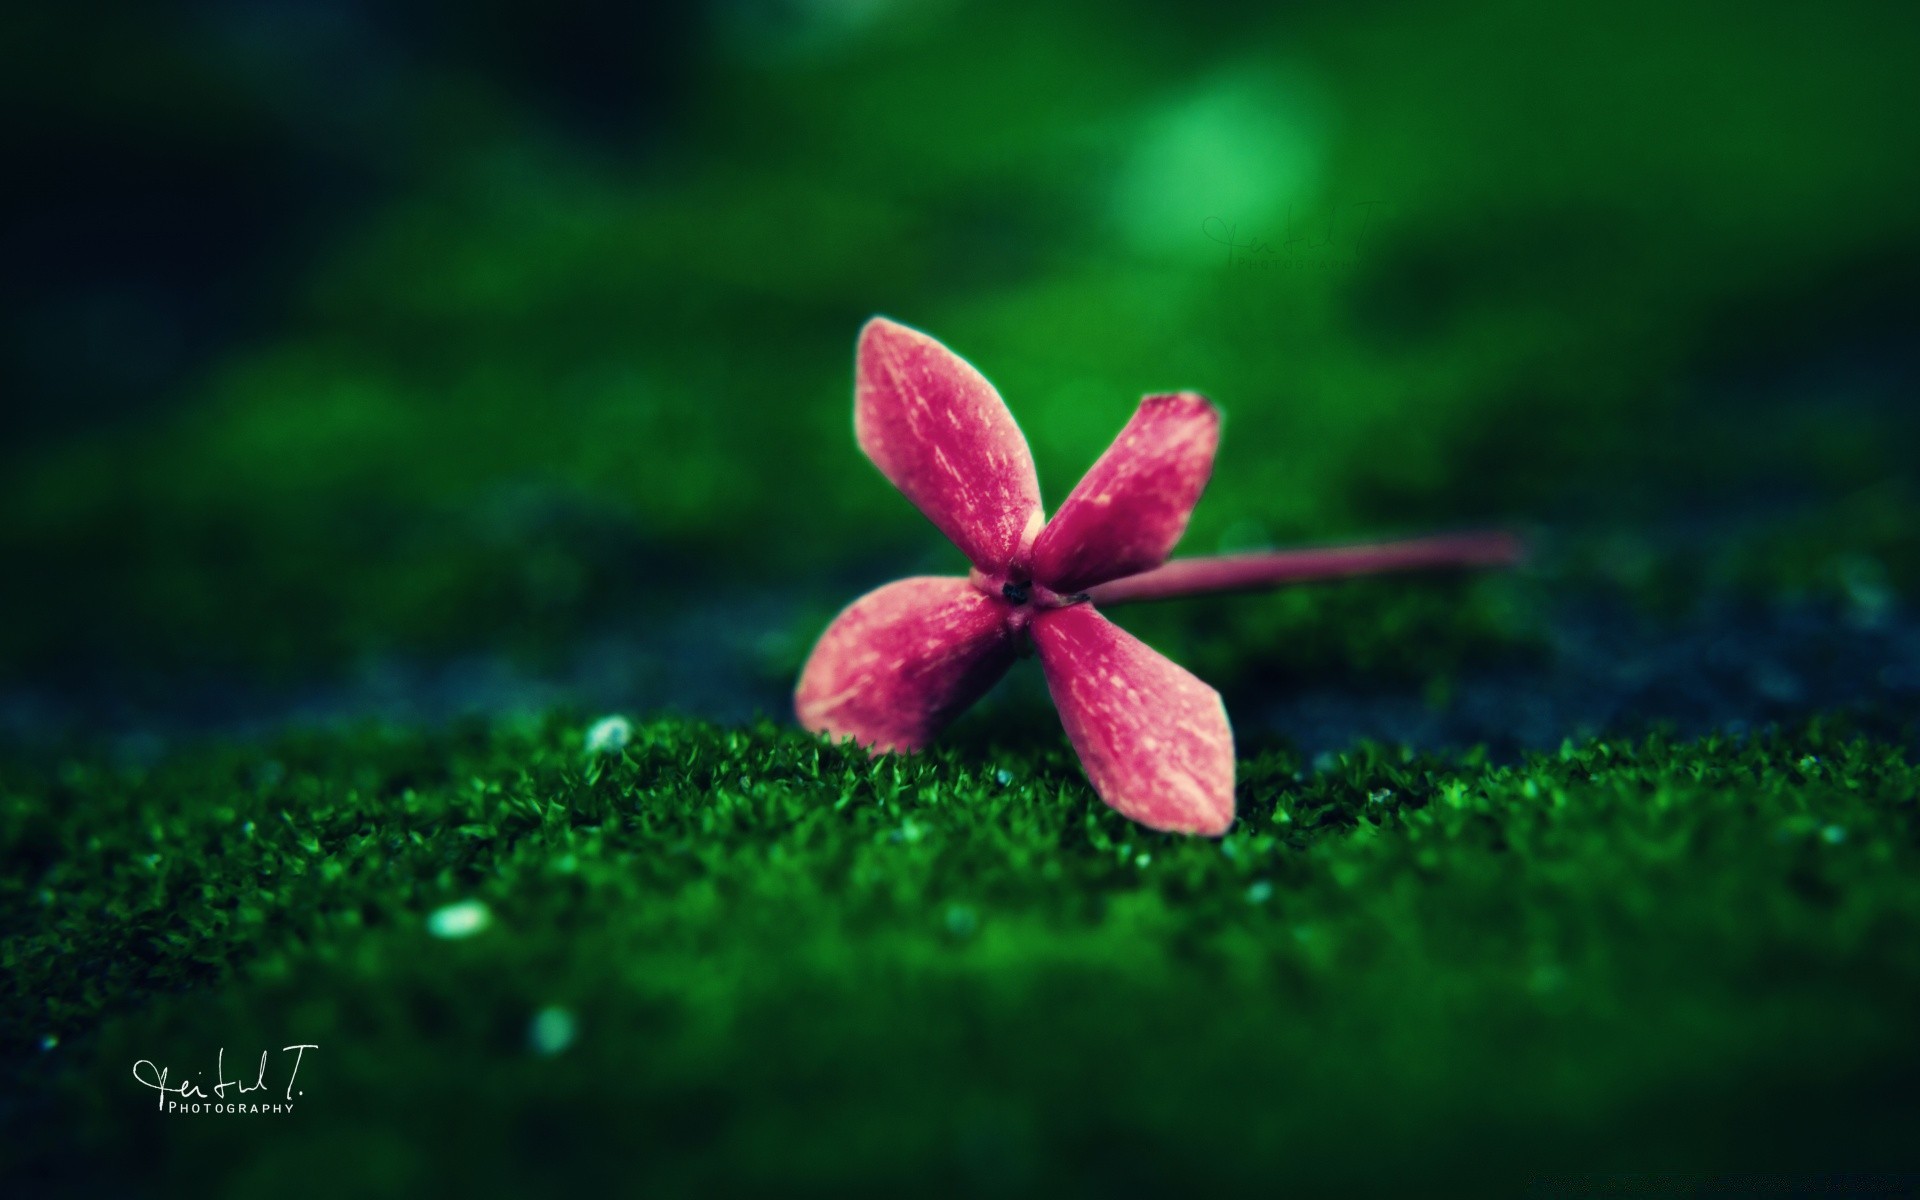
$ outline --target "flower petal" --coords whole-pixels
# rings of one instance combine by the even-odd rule
[[[875,752],[918,749],[997,681],[1014,659],[1018,640],[1006,621],[1006,607],[961,578],[917,577],[896,581],[861,597],[835,618],[817,642],[805,666],[795,696],[796,715],[804,728],[836,738],[849,736]]]
[[[862,329],[857,350],[855,424],[859,446],[880,469],[983,573],[1002,572],[1034,534],[1042,518],[1037,478],[1027,441],[997,391],[971,366],[928,335],[876,317]]]
[[[1031,626],[1048,685],[1068,736],[1101,800],[1130,818],[1157,830],[1222,835],[1234,820],[1234,752],[1231,729],[1218,692],[1106,619],[1086,603],[1039,613]]]
[[[1189,517],[1210,476],[1220,427],[1219,413],[1204,396],[1189,392],[1148,396],[1108,450],[1086,474],[1038,538],[1033,548],[1032,569],[1035,578],[1055,591],[1069,593],[1155,567],[1164,562],[1187,528]]]

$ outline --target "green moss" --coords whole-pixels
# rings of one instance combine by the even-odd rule
[[[97,754],[15,757],[0,766],[3,1009],[21,1139],[36,1171],[127,1187],[176,1189],[221,1176],[228,1192],[517,1191],[563,1184],[652,1191],[751,1184],[878,1190],[1095,1192],[1254,1180],[1497,1179],[1542,1170],[1880,1168],[1911,1119],[1920,961],[1920,774],[1902,751],[1824,721],[1747,740],[1570,745],[1511,767],[1362,746],[1315,770],[1281,746],[1242,746],[1238,827],[1217,843],[1152,835],[1099,806],[1061,745],[974,746],[879,762],[767,725],[732,730],[669,719],[641,725],[623,754],[589,757],[576,721],[555,720],[422,733],[375,728],[179,750],[138,766]],[[142,1057],[188,1071],[294,1042],[313,1043],[292,1115],[166,1117],[127,1072]],[[430,914],[477,899],[493,919],[464,940],[432,936]],[[556,1006],[572,1017],[578,1040],[550,1055],[529,1040],[536,1015]]]

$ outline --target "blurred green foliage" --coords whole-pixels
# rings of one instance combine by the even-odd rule
[[[1489,3],[1257,6],[1218,15],[1140,5],[800,6],[779,22],[761,5],[721,6],[696,23],[693,66],[662,85],[644,129],[587,137],[552,116],[516,78],[450,59],[396,74],[359,122],[297,95],[256,38],[103,79],[64,104],[152,110],[153,136],[224,146],[253,126],[355,143],[385,180],[287,276],[271,319],[212,359],[175,400],[111,424],[28,441],[7,456],[0,547],[15,579],[0,604],[0,669],[47,670],[78,660],[305,672],[370,652],[553,648],[589,625],[697,601],[701,589],[783,578],[798,587],[958,561],[858,455],[849,433],[851,339],[874,311],[929,329],[982,368],[1012,403],[1056,502],[1149,390],[1198,387],[1227,409],[1226,441],[1186,552],[1404,531],[1501,518],[1599,531],[1568,557],[1614,576],[1605,548],[1673,519],[1736,518],[1701,570],[1707,584],[1840,590],[1862,568],[1908,594],[1919,583],[1909,350],[1890,334],[1911,311],[1920,151],[1914,29],[1874,5],[1622,4],[1569,8]],[[1333,654],[1358,644],[1329,610]]]
[[[18,1062],[14,1177],[46,1191],[502,1194],[595,1186],[645,1194],[777,1189],[866,1194],[1109,1194],[1252,1183],[1508,1193],[1539,1171],[1887,1171],[1916,1114],[1910,1085],[1920,993],[1920,779],[1902,752],[1822,721],[1756,739],[1569,745],[1514,766],[1425,758],[1366,744],[1321,767],[1257,746],[1239,766],[1240,824],[1219,842],[1152,834],[1100,806],[1061,745],[870,759],[767,724],[737,731],[674,720],[639,724],[622,752],[589,754],[578,726],[555,719],[423,733],[375,729],[198,748],[146,766],[91,754],[0,759],[0,836],[24,869],[0,880],[0,1038]],[[291,1116],[165,1116],[127,1069],[143,1058],[208,1083],[220,1047],[232,1064],[309,1043]]]

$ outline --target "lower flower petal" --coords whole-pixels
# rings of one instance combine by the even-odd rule
[[[1033,636],[1052,697],[1090,781],[1104,802],[1131,819],[1157,830],[1222,835],[1234,820],[1234,751],[1230,725],[1217,691],[1112,623],[1087,604],[1078,604],[1041,613],[1033,622]]]
[[[796,717],[805,728],[836,738],[849,737],[876,753],[921,748],[1002,676],[1016,655],[1017,640],[1006,620],[1006,607],[962,578],[915,577],[888,584],[858,599],[835,618],[817,642],[805,666],[795,696]]]

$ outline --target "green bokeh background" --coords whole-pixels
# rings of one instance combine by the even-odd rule
[[[849,435],[851,340],[876,311],[935,332],[994,379],[1022,422],[1056,503],[1148,390],[1202,388],[1230,414],[1215,480],[1185,547],[1192,552],[1513,519],[1551,532],[1577,573],[1653,593],[1672,577],[1839,592],[1860,562],[1904,592],[1916,585],[1910,280],[1920,241],[1914,28],[1881,6],[1317,4],[1198,13],[1149,5],[739,3],[611,18],[591,8],[208,6],[182,19],[130,5],[97,29],[57,16],[8,18],[48,48],[7,72],[10,103],[40,123],[20,151],[39,171],[17,237],[31,264],[14,333],[28,418],[5,450],[0,667],[31,679],[139,667],[304,680],[376,654],[551,653],[591,629],[703,603],[717,587],[789,587],[824,604],[900,571],[958,562],[859,456]],[[1649,553],[1643,540],[1685,527],[1684,554]]]

